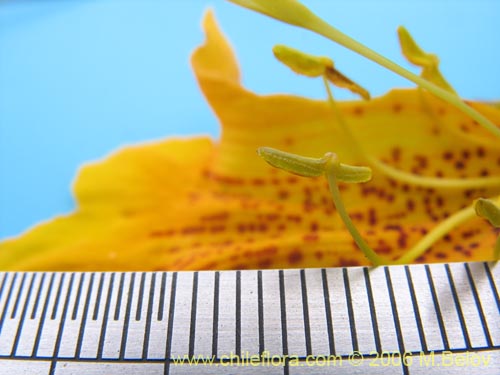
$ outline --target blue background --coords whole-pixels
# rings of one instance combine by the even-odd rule
[[[222,27],[235,47],[241,64],[245,86],[260,93],[292,93],[319,98],[325,96],[320,82],[296,76],[273,60],[271,49],[274,44],[283,43],[313,53],[331,55],[339,69],[378,96],[393,87],[407,87],[411,84],[354,54],[317,36],[253,13],[221,0],[135,1],[102,0],[88,1],[0,1],[0,238],[16,235],[38,222],[74,209],[70,186],[80,165],[100,158],[125,145],[176,135],[207,134],[218,137],[218,124],[198,89],[189,65],[190,52],[203,40],[200,23],[204,10],[213,6]],[[500,3],[494,0],[460,1],[344,1],[305,1],[312,9],[338,28],[404,66],[409,66],[400,55],[396,34],[397,25],[405,25],[425,49],[439,54],[444,74],[463,97],[488,100],[500,99],[498,24]],[[336,97],[349,98],[347,93],[337,92]]]

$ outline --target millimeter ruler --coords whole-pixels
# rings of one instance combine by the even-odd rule
[[[177,272],[102,272],[84,273],[30,272],[0,273],[0,374],[65,374],[312,374],[500,374],[500,264],[479,262],[399,266],[314,269]]]

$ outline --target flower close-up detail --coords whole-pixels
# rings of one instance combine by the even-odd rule
[[[298,74],[296,79],[323,79],[326,89],[324,101],[289,95],[258,95],[243,87],[238,62],[212,11],[208,11],[202,20],[206,39],[192,54],[191,63],[200,88],[220,123],[220,140],[204,136],[176,137],[124,148],[100,161],[82,166],[73,188],[77,206],[74,212],[39,224],[18,237],[0,242],[0,270],[206,270],[349,266],[372,264],[339,213],[344,207],[358,234],[375,253],[389,263],[493,260],[498,236],[498,209],[500,190],[500,148],[497,133],[500,127],[500,107],[481,102],[459,101],[489,122],[486,127],[459,108],[422,87],[392,90],[383,96],[370,98],[368,91],[346,77],[352,72],[340,73],[330,58],[309,56],[282,45],[273,50],[277,58]],[[421,77],[459,100],[451,85],[439,74],[437,57],[421,50],[404,28],[399,33],[403,53],[409,61],[423,69]],[[332,203],[332,179],[324,179],[324,170],[334,167],[326,156],[332,153],[338,158],[336,186],[339,194]],[[335,100],[330,85],[336,90],[346,88],[362,97],[358,100]],[[301,16],[291,12],[294,23]],[[256,5],[260,1],[239,1]]]

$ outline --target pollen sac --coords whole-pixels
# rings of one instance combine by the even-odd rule
[[[347,89],[367,100],[371,99],[368,91],[335,69],[333,61],[329,57],[311,55],[284,45],[275,45],[273,49],[274,56],[281,62],[295,72],[295,73],[314,78],[319,77],[324,77],[335,86]]]
[[[402,52],[406,59],[411,63],[422,68],[421,76],[445,90],[451,93],[456,94],[456,93],[451,86],[442,75],[439,70],[439,59],[437,55],[423,51],[418,45],[407,30],[402,25],[398,29],[398,35]]]
[[[338,168],[336,172],[336,176],[338,180],[342,182],[353,183],[362,183],[370,181],[372,176],[372,172],[369,167],[361,166],[353,166],[340,163]]]
[[[329,157],[317,158],[306,157],[290,153],[267,147],[260,147],[257,151],[258,155],[271,165],[297,175],[307,177],[318,177],[324,174],[325,168]]]
[[[491,200],[482,198],[478,198],[474,203],[474,207],[477,215],[488,220],[494,227],[500,227],[500,208]]]
[[[295,72],[299,74],[314,78],[323,76],[326,74],[326,70],[335,68],[332,60],[326,57],[307,54],[303,52],[284,45],[277,45],[273,47],[273,53],[277,60],[278,60]]]
[[[275,167],[289,172],[294,174],[306,177],[318,177],[324,174],[327,168],[333,168],[337,180],[341,182],[354,183],[360,183],[370,181],[372,174],[370,167],[358,166],[353,166],[340,163],[338,161],[337,155],[333,153],[327,153],[321,158],[316,158],[306,157],[290,153],[267,147],[262,147],[257,150],[258,154],[271,165]]]

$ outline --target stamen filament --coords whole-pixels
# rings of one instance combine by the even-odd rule
[[[316,16],[313,19],[311,16],[308,29],[317,33],[363,56],[384,67],[426,89],[445,101],[453,105],[469,116],[495,135],[500,138],[500,129],[495,124],[454,95],[421,77],[405,69],[345,34],[341,32],[320,18]]]
[[[428,250],[429,247],[453,229],[476,216],[473,204],[469,206],[463,209],[450,216],[435,227],[407,252],[394,263],[399,264],[407,264],[412,262]],[[500,256],[500,242],[498,239],[494,251],[495,260]],[[500,196],[495,198],[496,202],[500,202]]]
[[[275,1],[263,0],[229,0],[239,5],[266,15],[286,23],[312,31],[363,56],[424,88],[431,92],[438,97],[458,108],[496,136],[500,138],[500,129],[495,124],[454,95],[423,78],[405,69],[357,41],[330,25],[298,1],[274,0]]]
[[[345,122],[336,104],[329,84],[325,76],[323,82],[326,89],[329,103],[339,123],[346,134],[350,138],[351,143],[358,153],[367,162],[384,174],[392,178],[409,184],[416,185],[428,188],[468,189],[481,188],[496,187],[500,186],[500,177],[493,176],[489,177],[464,178],[460,179],[450,178],[440,178],[420,176],[399,170],[382,162],[365,151],[356,139]]]
[[[336,164],[338,164],[338,160],[334,154],[332,154],[331,158],[326,165],[325,174],[329,185],[329,189],[337,211],[354,240],[358,246],[365,255],[372,263],[373,265],[377,266],[385,264],[390,264],[391,262],[375,253],[364,240],[358,231],[350,218],[344,205],[338,187],[336,175]]]

